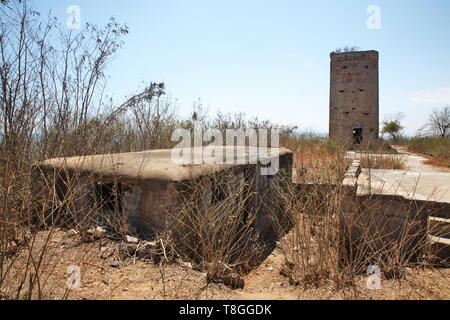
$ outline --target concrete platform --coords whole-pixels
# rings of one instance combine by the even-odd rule
[[[371,194],[398,195],[405,197],[407,199],[450,203],[450,173],[433,171],[409,170],[363,169],[358,179],[358,186],[357,195]]]

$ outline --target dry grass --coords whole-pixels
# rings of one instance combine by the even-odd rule
[[[438,167],[445,168],[450,168],[450,158],[429,158],[428,160],[424,161],[424,164],[426,164]]]
[[[361,168],[380,169],[385,169],[402,170],[406,169],[404,156],[397,154],[373,154],[365,153],[358,156],[361,161]]]
[[[439,167],[448,168],[450,167],[450,141],[448,138],[426,137],[415,137],[406,142],[408,151],[423,154],[431,158],[424,163]]]
[[[281,142],[281,145],[288,148],[293,151],[294,155],[293,161],[294,169],[293,176],[294,182],[302,183],[331,184],[336,184],[342,181],[345,172],[351,162],[351,160],[344,157],[347,150],[345,146],[333,141],[320,139],[313,136],[302,136],[298,137],[292,137]]]
[[[188,261],[195,267],[206,272],[210,281],[217,281],[224,282],[233,287],[243,287],[243,283],[238,277],[247,271],[261,253],[261,249],[255,239],[258,236],[253,233],[253,227],[256,217],[249,206],[250,198],[253,194],[253,179],[248,170],[229,169],[213,175],[202,177],[194,181],[187,182],[180,186],[178,190],[173,190],[177,195],[179,205],[168,209],[169,223],[168,232],[174,240],[174,246],[177,252],[183,260]]]

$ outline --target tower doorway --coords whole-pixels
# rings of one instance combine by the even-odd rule
[[[353,131],[353,144],[361,144],[363,138],[362,129],[363,128],[354,128]]]

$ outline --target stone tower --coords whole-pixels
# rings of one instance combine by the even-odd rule
[[[331,61],[330,94],[330,104],[329,137],[337,139],[343,142],[348,142],[356,144],[363,143],[373,140],[378,139],[379,125],[379,91],[378,62],[379,56],[378,51],[358,51],[335,53],[330,54]]]

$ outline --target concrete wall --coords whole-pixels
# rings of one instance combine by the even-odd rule
[[[274,225],[274,220],[279,221],[283,220],[281,215],[286,211],[279,196],[280,188],[285,188],[292,182],[293,154],[287,154],[280,157],[279,165],[280,169],[276,176],[260,175],[260,165],[255,167],[255,183],[253,191],[254,195],[252,199],[253,210],[256,214],[255,225],[255,229],[259,231],[266,243],[273,241],[275,241],[279,231]]]
[[[378,67],[378,51],[361,51],[358,52],[331,53],[330,82],[330,88],[329,137],[337,139],[346,142],[353,142],[353,128],[362,128],[363,143],[378,138],[379,126],[379,90]]]
[[[118,177],[115,182],[111,179],[105,180],[100,178],[86,177],[81,176],[74,181],[77,186],[77,191],[72,197],[70,216],[76,216],[78,220],[85,220],[94,224],[98,222],[104,225],[108,220],[104,217],[114,216],[117,222],[120,214],[130,233],[139,233],[143,235],[151,236],[155,233],[164,231],[170,225],[171,221],[167,213],[171,209],[175,210],[179,204],[179,199],[177,192],[190,183],[197,183],[201,177],[191,181],[176,182],[172,181],[151,179],[122,181]],[[293,157],[291,152],[280,156],[279,163],[279,173],[275,176],[265,176],[260,173],[261,165],[240,165],[233,167],[234,179],[252,179],[254,183],[249,201],[249,211],[255,215],[255,228],[267,239],[273,238],[275,230],[272,225],[272,213],[282,214],[282,210],[277,199],[277,194],[278,180],[292,181],[292,169]],[[120,185],[121,199],[120,213],[113,213],[107,208],[96,208],[95,187],[103,183]],[[62,201],[65,195],[64,181],[59,181],[60,187],[59,197]],[[206,192],[204,201],[208,202],[211,195]],[[246,170],[246,174],[241,174]]]
[[[386,262],[390,259],[398,259],[398,262],[415,261],[419,255],[426,249],[428,216],[433,208],[433,204],[422,201],[409,200],[399,196],[377,195],[358,196],[354,194],[353,190],[349,189],[343,199],[342,213],[340,217],[341,234],[340,232],[341,241],[340,260],[343,265],[351,264],[355,266],[359,264],[363,272],[368,264],[376,264],[382,261]]]

